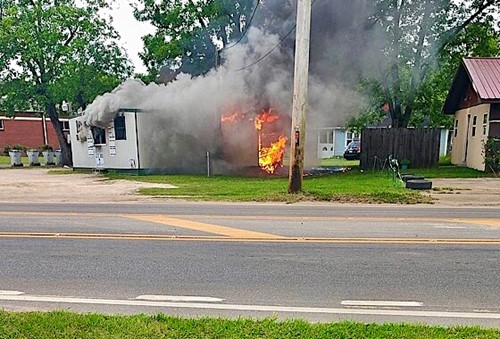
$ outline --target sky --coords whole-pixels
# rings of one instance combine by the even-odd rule
[[[135,68],[135,73],[146,73],[146,68],[143,64],[138,54],[143,51],[143,44],[141,37],[147,34],[154,32],[154,28],[149,23],[139,22],[133,16],[133,11],[128,1],[121,0],[114,2],[112,10],[106,12],[113,17],[113,27],[117,30],[121,37],[119,44],[126,49],[130,60],[131,60]]]

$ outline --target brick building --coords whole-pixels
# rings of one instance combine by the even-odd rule
[[[28,112],[26,113],[17,113],[14,118],[8,117],[1,113],[0,114],[0,152],[2,152],[6,146],[17,145],[21,145],[27,148],[37,148],[44,145],[50,145],[55,149],[59,149],[60,145],[53,126],[50,119],[37,113]],[[63,128],[64,133],[67,135],[69,134],[68,118],[60,118]]]

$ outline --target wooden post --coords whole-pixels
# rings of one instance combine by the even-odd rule
[[[310,38],[311,14],[311,0],[298,0],[296,34],[295,61],[294,84],[292,120],[290,156],[289,181],[288,193],[298,193],[302,191],[302,184],[304,164],[304,160],[306,121],[309,64]]]

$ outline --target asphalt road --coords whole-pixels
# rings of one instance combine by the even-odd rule
[[[39,309],[66,309],[112,313],[162,312],[181,315],[260,316],[298,317],[318,321],[349,319],[368,322],[407,321],[435,324],[473,324],[500,327],[500,208],[442,208],[431,206],[386,206],[245,204],[177,203],[163,204],[2,204],[0,211],[0,307],[16,310]]]

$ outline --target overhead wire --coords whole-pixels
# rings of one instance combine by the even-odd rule
[[[239,44],[246,35],[246,34],[251,26],[251,24],[254,18],[258,8],[261,2],[261,0],[257,0],[257,2],[256,4],[249,20],[248,23],[245,23],[245,30],[241,35],[239,39],[234,43],[228,47],[225,48],[225,50],[228,50],[234,47]]]
[[[239,72],[252,67],[259,63],[267,57],[283,43],[296,28],[297,24],[294,24],[290,31],[284,36],[279,40],[278,44],[265,54],[254,62],[239,69],[233,70],[235,72]],[[317,0],[313,0],[311,4],[312,7],[316,1]]]

